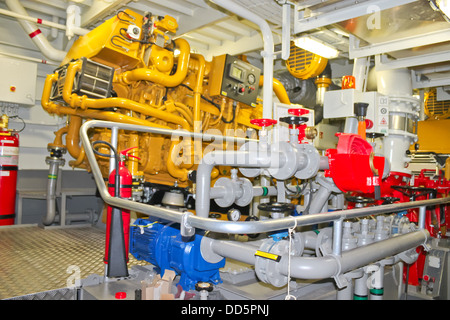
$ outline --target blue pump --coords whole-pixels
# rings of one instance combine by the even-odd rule
[[[225,258],[217,263],[210,263],[204,260],[200,251],[200,246],[203,236],[197,232],[189,241],[184,241],[180,232],[179,224],[159,222],[154,219],[151,218],[147,219],[137,219],[130,229],[130,252],[137,260],[144,260],[156,266],[159,274],[163,275],[165,270],[174,270],[180,277],[179,283],[185,291],[195,289],[196,282],[210,282],[214,284],[221,283],[219,269],[225,266]]]

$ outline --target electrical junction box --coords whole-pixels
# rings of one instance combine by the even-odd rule
[[[274,103],[273,115],[273,119],[277,120],[277,124],[274,127],[274,132],[273,141],[289,141],[289,125],[280,121],[280,118],[293,115],[288,112],[289,109],[303,109],[308,112],[300,117],[307,117],[308,121],[305,124],[309,127],[314,127],[314,110],[306,108],[301,105],[297,104],[292,104]],[[306,138],[302,141],[305,143],[312,143],[312,140],[306,139]]]
[[[325,119],[331,119],[351,117],[355,117],[354,110],[354,103],[360,102],[369,103],[366,119],[371,120],[371,125],[368,125],[366,132],[371,132],[382,133],[388,136],[389,130],[389,97],[382,95],[377,92],[363,92],[353,89],[346,89],[342,90],[334,90],[325,92],[323,112]]]
[[[209,92],[211,96],[225,96],[253,107],[256,107],[256,103],[259,89],[259,81],[261,70],[258,68],[233,56],[226,54],[220,56],[214,57],[211,70],[209,88]]]
[[[0,79],[0,107],[4,108],[26,106],[34,106],[35,103],[37,72],[37,67],[36,63],[4,57],[0,57],[0,71],[2,75]]]

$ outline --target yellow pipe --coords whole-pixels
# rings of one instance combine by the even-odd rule
[[[170,127],[161,125],[145,120],[128,116],[118,113],[106,111],[96,111],[62,106],[50,101],[50,94],[53,82],[57,81],[57,74],[47,76],[44,87],[41,103],[44,109],[51,114],[55,113],[59,115],[63,114],[79,116],[85,118],[92,118],[102,120],[140,125],[153,127],[168,128]],[[65,95],[68,100],[69,105],[75,107],[79,104],[84,104],[84,107],[91,107],[91,105],[98,108],[116,106],[111,102],[124,103],[131,110],[154,116],[170,122],[174,122],[179,124],[185,129],[189,131],[190,127],[188,123],[185,119],[178,117],[166,112],[162,112],[130,100],[121,98],[112,98],[97,100],[82,97],[82,100],[75,94],[70,94],[73,82],[67,80],[69,76],[69,71],[74,72],[79,67],[77,63],[68,68],[66,76],[66,82],[68,89],[65,84],[63,96]],[[184,182],[187,180],[188,170],[176,168],[169,155],[167,162],[168,173]]]
[[[66,103],[72,107],[75,108],[79,107],[84,110],[90,108],[97,109],[113,107],[123,108],[149,116],[155,117],[164,121],[177,124],[183,127],[183,129],[189,130],[190,128],[189,124],[186,119],[172,114],[168,112],[161,111],[155,108],[129,99],[117,97],[101,99],[94,99],[84,96],[80,96],[75,93],[72,94],[73,82],[76,72],[80,70],[81,66],[81,61],[79,60],[70,64],[67,69],[65,82],[63,92],[63,98]]]
[[[134,81],[141,81],[139,80],[150,81],[162,85],[166,87],[174,87],[180,85],[185,78],[187,74],[190,55],[190,47],[189,43],[185,40],[180,38],[174,41],[176,45],[180,51],[180,56],[179,54],[178,61],[177,70],[175,74],[171,75],[161,72],[155,69],[144,68],[140,68],[128,71],[125,72],[116,76],[118,82],[129,84]]]
[[[277,97],[281,103],[287,104],[291,104],[290,100],[286,91],[283,85],[278,79],[274,78],[273,79],[273,89]],[[260,76],[259,82],[259,86],[263,86],[264,78],[264,76]]]
[[[139,153],[139,137],[137,133],[134,132],[130,134],[129,142],[129,146],[127,147],[135,147],[137,148],[131,150],[132,155],[138,157]],[[128,168],[132,176],[134,176],[138,175],[138,170],[139,160],[133,157],[128,157]]]
[[[198,54],[195,54],[191,56],[198,62],[197,75],[197,80],[195,84],[194,91],[194,131],[196,129],[201,130],[201,112],[200,108],[202,91],[203,91],[203,84],[205,68],[205,60],[203,56]]]
[[[62,140],[62,136],[68,132],[68,126],[66,126],[61,128],[55,132],[54,131],[55,137],[55,138],[52,144],[50,145],[54,146],[59,147],[64,147],[64,144]]]
[[[81,149],[80,145],[79,132],[82,122],[82,118],[80,116],[72,115],[71,114],[68,127],[68,131],[66,137],[66,146],[67,150],[72,157],[76,159],[80,156]]]

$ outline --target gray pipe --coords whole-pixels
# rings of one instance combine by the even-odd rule
[[[293,227],[310,225],[332,221],[340,219],[348,219],[385,213],[392,213],[422,206],[431,206],[450,202],[450,197],[441,198],[386,205],[375,207],[368,207],[324,213],[282,218],[274,220],[272,219],[261,221],[233,222],[200,217],[189,213],[185,222],[192,227],[221,233],[242,234],[260,233],[279,230]],[[183,217],[188,213],[167,209],[110,196],[103,180],[102,174],[93,151],[87,131],[91,128],[98,127],[110,128],[119,126],[114,122],[110,122],[95,120],[85,122],[81,127],[80,135],[87,157],[90,163],[93,175],[101,197],[109,205],[142,213],[146,215],[153,216],[175,222],[181,222]],[[134,131],[147,132],[165,135],[175,134],[182,136],[197,138],[216,137],[212,135],[205,135],[184,131],[172,130],[125,124],[120,124],[121,129]],[[218,136],[219,139],[230,141],[248,141],[248,139],[244,139],[229,137],[222,137]]]
[[[289,268],[289,259],[287,255],[283,255],[277,265],[277,269],[280,274],[287,276],[289,272],[292,277],[302,279],[324,279],[338,276],[342,274],[356,269],[390,256],[398,254],[421,245],[425,244],[429,236],[428,230],[419,230],[404,235],[400,235],[389,239],[380,241],[366,246],[356,248],[342,253],[341,257],[334,256],[312,257],[290,257],[290,271]],[[202,256],[206,259],[215,254],[225,258],[229,258],[244,262],[253,265],[255,264],[255,253],[257,248],[244,243],[240,243],[232,241],[216,240],[204,237],[208,245],[202,245]]]
[[[49,164],[48,180],[47,185],[47,192],[46,196],[47,208],[46,216],[44,217],[42,222],[45,226],[49,226],[54,222],[56,213],[56,190],[58,178],[58,173],[60,165],[64,164],[64,159],[56,159],[49,157],[46,160],[47,164]]]
[[[271,164],[271,153],[268,151],[264,154],[257,153],[253,154],[247,151],[212,151],[205,155],[198,166],[196,182],[197,185],[196,190],[196,199],[195,203],[196,207],[196,215],[200,217],[208,217],[210,206],[211,173],[214,166],[219,165],[225,165],[243,167],[247,167],[268,168]],[[278,158],[281,164],[282,160],[281,153]]]

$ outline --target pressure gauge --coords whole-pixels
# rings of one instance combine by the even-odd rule
[[[256,81],[255,75],[251,73],[248,75],[248,83],[251,85],[253,85]]]
[[[241,217],[241,212],[237,209],[233,208],[229,210],[227,214],[227,217],[229,221],[239,221]]]

